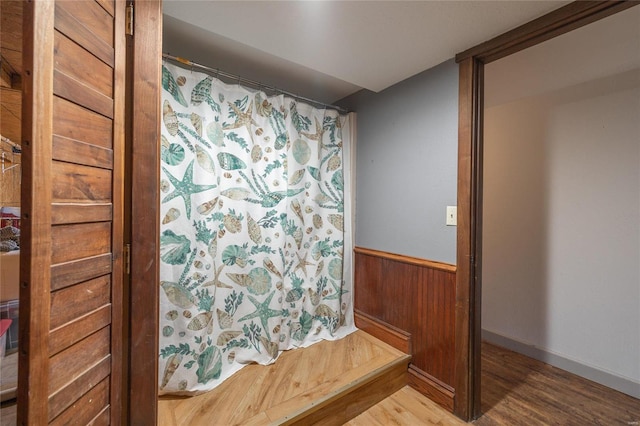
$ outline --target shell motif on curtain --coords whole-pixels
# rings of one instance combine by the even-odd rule
[[[161,180],[160,295],[160,393],[194,394],[211,389],[248,363],[268,364],[274,362],[280,351],[309,345],[322,339],[337,339],[355,330],[353,323],[351,278],[344,271],[346,253],[350,258],[352,247],[345,245],[345,228],[350,225],[350,217],[345,218],[345,156],[349,147],[349,118],[334,111],[317,109],[284,96],[268,97],[262,92],[224,83],[208,75],[165,63],[162,70]]]

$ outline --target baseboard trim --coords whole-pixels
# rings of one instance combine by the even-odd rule
[[[408,383],[410,386],[451,412],[453,412],[454,394],[454,389],[433,377],[411,364],[408,370]]]
[[[355,323],[356,327],[397,349],[407,354],[412,354],[411,349],[411,334],[404,331],[394,326],[356,309],[354,312]]]
[[[523,342],[483,329],[482,332],[482,339],[488,342],[522,354],[532,358],[598,383],[636,398],[640,399],[640,383],[631,380],[614,374],[576,361]]]

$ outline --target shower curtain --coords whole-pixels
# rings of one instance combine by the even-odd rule
[[[281,351],[310,345],[322,339],[335,340],[354,331],[352,303],[351,254],[350,117],[331,110],[318,109],[282,95],[269,97],[263,92],[226,84],[212,76],[179,67],[164,61],[162,72],[161,179],[160,296],[160,394],[196,394],[213,388],[248,363],[268,364],[274,362]]]

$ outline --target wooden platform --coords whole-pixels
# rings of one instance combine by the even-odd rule
[[[341,425],[406,385],[409,356],[361,331],[357,331],[343,339],[331,342],[323,341],[310,347],[283,353],[276,363],[270,366],[248,365],[211,392],[193,397],[161,397],[159,401],[158,426],[203,425],[314,424],[320,422],[324,425]]]

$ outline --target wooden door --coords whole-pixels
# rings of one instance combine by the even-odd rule
[[[117,0],[73,1],[45,0],[24,2],[23,157],[22,202],[22,241],[19,354],[18,423],[32,425],[57,424],[120,424],[122,412],[123,340],[123,257],[124,72],[125,58],[124,2]]]

